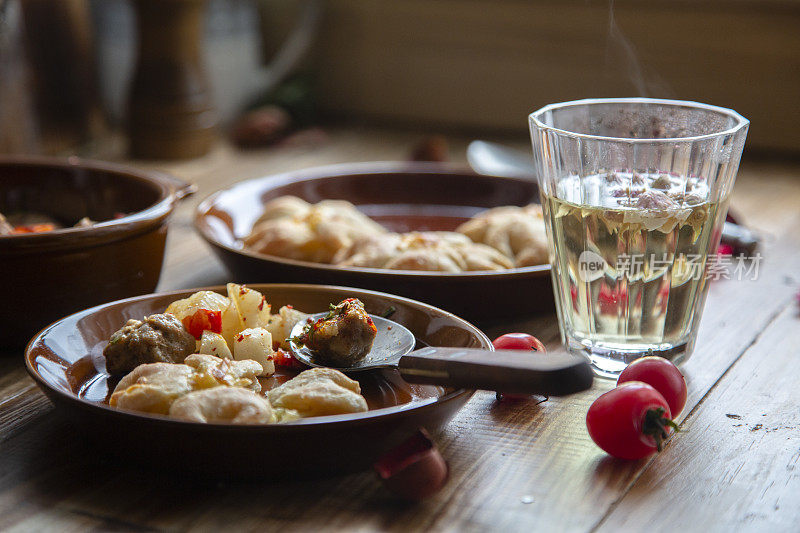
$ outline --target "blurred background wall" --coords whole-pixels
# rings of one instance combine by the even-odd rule
[[[800,0],[257,0],[164,0],[202,5],[204,66],[222,130],[290,74],[300,72],[312,80],[316,108],[329,120],[527,136],[526,114],[548,103],[588,97],[635,95],[696,100],[736,109],[752,121],[747,149],[800,154]],[[55,131],[78,141],[123,127],[137,42],[132,5],[139,0],[0,0],[0,151],[33,151],[31,137]],[[44,143],[61,151],[65,143]]]
[[[338,116],[362,116],[398,122],[475,129],[526,132],[526,114],[548,103],[589,97],[644,96],[694,100],[734,108],[752,121],[747,148],[800,151],[800,2],[760,0],[619,0],[615,2],[588,0],[331,0],[318,44],[320,99],[323,108]]]

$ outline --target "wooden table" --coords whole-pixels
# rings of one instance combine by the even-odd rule
[[[449,482],[437,496],[418,504],[400,503],[384,490],[371,472],[317,481],[279,483],[197,479],[130,467],[90,451],[86,438],[55,410],[25,374],[19,353],[0,358],[0,528],[21,531],[217,529],[246,530],[315,530],[582,531],[800,531],[800,324],[795,296],[800,279],[800,168],[799,164],[745,161],[731,203],[747,222],[765,235],[764,257],[757,280],[713,282],[694,356],[683,368],[689,387],[688,405],[678,418],[682,430],[659,456],[635,462],[613,460],[593,445],[586,432],[583,418],[591,401],[614,384],[600,379],[590,392],[545,402],[497,403],[492,393],[479,392],[436,439],[452,470]],[[158,165],[200,185],[198,197],[183,204],[172,220],[161,290],[216,284],[228,280],[227,273],[191,229],[191,211],[202,196],[235,180],[319,164],[363,160],[403,159],[419,134],[353,129],[332,131],[328,142],[318,146],[279,148],[240,154],[223,145],[207,157],[186,163]],[[553,349],[558,348],[557,323],[551,314],[489,330],[489,336],[516,329],[535,333]],[[452,139],[452,152],[462,161],[465,139]]]

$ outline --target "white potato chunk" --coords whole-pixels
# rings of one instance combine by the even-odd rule
[[[259,376],[267,376],[275,373],[274,358],[274,353],[272,347],[272,336],[265,328],[249,328],[241,331],[234,340],[234,350],[233,348],[234,359],[238,361],[247,360],[253,360],[261,364],[263,371]]]
[[[268,324],[270,315],[270,307],[261,293],[245,286],[232,283],[228,283],[227,288],[229,297],[238,315],[240,321],[241,329],[264,327]]]
[[[212,291],[199,291],[184,299],[181,299],[171,303],[164,312],[172,314],[180,320],[192,315],[197,311],[201,309],[205,309],[213,311],[225,311],[231,304],[230,300],[224,296]]]
[[[274,343],[279,343],[281,348],[288,350],[290,348],[287,340],[290,335],[293,328],[298,322],[306,320],[309,315],[299,311],[289,306],[280,307],[279,313],[271,316],[267,329],[272,335]]]
[[[222,329],[221,333],[230,348],[233,346],[234,339],[239,333],[243,329],[237,312],[232,302],[222,313]]]
[[[224,337],[220,334],[209,331],[203,331],[201,338],[198,353],[211,355],[222,358],[233,359],[230,349]]]

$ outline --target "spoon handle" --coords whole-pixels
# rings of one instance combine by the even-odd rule
[[[405,380],[412,383],[440,385],[459,388],[489,390],[511,393],[562,396],[591,388],[593,380],[592,370],[585,359],[566,353],[548,353],[508,350],[488,351],[479,349],[427,347],[402,356],[397,367]]]

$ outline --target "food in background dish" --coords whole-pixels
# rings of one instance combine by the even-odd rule
[[[274,408],[283,411],[283,416],[289,416],[308,417],[363,412],[368,410],[366,401],[362,395],[359,383],[349,378],[337,370],[319,367],[303,371],[294,378],[267,393],[268,399]]]
[[[490,209],[477,215],[457,228],[457,231],[469,237],[472,241],[490,246],[513,260],[515,266],[519,267],[543,264],[548,263],[548,249],[544,221],[541,206],[534,204],[523,207],[507,206]]]
[[[315,204],[310,204],[298,198],[289,196],[275,199],[265,205],[263,214],[255,223],[251,232],[244,240],[245,247],[264,253],[299,260],[315,262],[329,263],[340,250],[348,248],[357,240],[370,236],[386,233],[385,229],[359,211],[349,202],[338,200],[325,200]]]
[[[103,352],[108,372],[114,376],[130,372],[139,365],[147,363],[181,363],[186,357],[194,352],[196,347],[195,338],[189,334],[178,319],[171,314],[154,314],[141,320],[131,319],[119,330],[113,334]]]
[[[377,333],[377,328],[364,308],[364,304],[359,299],[349,298],[336,305],[332,305],[328,314],[306,325],[302,333],[298,338],[294,339],[298,344],[302,344],[314,353],[315,358],[327,364],[340,367],[350,366],[366,357],[371,349]]]
[[[267,203],[261,216],[255,223],[251,232],[243,241],[243,247],[262,253],[292,259],[345,266],[399,270],[454,272],[477,271],[492,271],[548,263],[547,243],[541,209],[537,204],[521,208],[512,206],[490,209],[459,227],[457,232],[435,231],[400,233],[390,232],[369,218],[348,202],[330,199],[312,205],[294,196],[282,196]]]
[[[285,305],[274,316],[262,293],[233,283],[227,285],[227,297],[211,291],[200,291],[170,304],[164,313],[130,321],[112,336],[104,352],[109,373],[127,373],[118,383],[108,402],[113,407],[133,411],[164,415],[196,422],[245,424],[285,422],[305,417],[367,411],[367,404],[360,392],[359,384],[338,371],[326,368],[306,370],[265,394],[258,378],[271,376],[276,370],[276,356],[282,367],[282,376],[295,374],[298,365],[285,365],[282,346],[294,325],[310,316]],[[358,300],[349,299],[332,308],[322,336],[314,337],[339,355],[348,357],[369,351],[377,331]],[[285,377],[263,382],[273,386]]]
[[[47,232],[68,227],[81,228],[90,227],[98,223],[88,217],[81,218],[78,222],[71,226],[63,224],[54,218],[44,214],[32,212],[23,212],[21,213],[16,213],[7,217],[0,213],[0,236],[9,235]],[[120,218],[126,215],[121,213],[117,213],[114,218]]]
[[[350,266],[401,270],[457,272],[470,271],[494,271],[514,268],[511,260],[489,246],[478,244],[461,234],[453,232],[411,232],[403,234],[388,234],[373,236],[357,242],[349,249],[338,255],[335,265]]]

